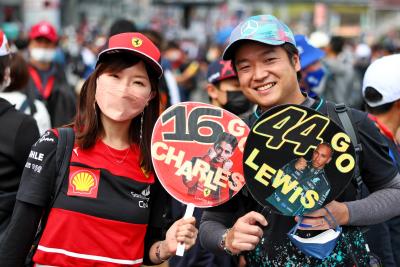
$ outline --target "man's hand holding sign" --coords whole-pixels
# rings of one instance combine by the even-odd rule
[[[307,214],[302,218],[296,215],[295,219],[297,222],[303,219],[302,223],[299,228],[301,230],[326,230],[330,228],[329,224],[325,218],[329,216],[327,211],[323,208]],[[325,206],[333,215],[338,225],[347,225],[349,221],[349,213],[348,209],[346,205],[340,202],[333,200]]]
[[[243,251],[253,250],[260,241],[263,235],[262,227],[265,227],[269,224],[263,215],[255,211],[251,211],[237,220],[233,227],[227,230],[223,247],[228,251],[233,254],[238,254]]]
[[[211,207],[219,205],[227,201],[241,190],[245,182],[242,163],[244,146],[249,130],[245,123],[233,114],[220,108],[207,104],[191,102],[186,102],[175,105],[164,111],[155,125],[152,137],[152,158],[155,171],[161,183],[168,193],[181,202],[188,205],[184,218],[192,216],[194,207]],[[183,255],[183,247],[177,249],[177,255]]]

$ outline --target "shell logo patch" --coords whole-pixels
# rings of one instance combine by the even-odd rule
[[[76,196],[92,198],[97,198],[98,189],[100,174],[100,170],[87,169],[80,167],[75,166],[71,166],[70,171],[68,189],[67,196]]]
[[[143,42],[142,39],[138,38],[133,38],[132,41],[132,45],[137,48],[138,47],[140,47],[141,46]]]

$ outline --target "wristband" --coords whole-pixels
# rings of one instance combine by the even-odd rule
[[[161,245],[162,241],[159,241],[156,247],[156,251],[155,253],[157,260],[159,260],[161,263],[167,260],[168,259],[162,259],[161,256],[161,251],[160,253]]]
[[[232,228],[228,228],[228,230],[227,228],[222,236],[222,240],[221,238],[220,245],[221,249],[222,249],[228,254],[232,256],[236,255],[232,253],[226,246],[226,241],[227,235],[231,229]]]

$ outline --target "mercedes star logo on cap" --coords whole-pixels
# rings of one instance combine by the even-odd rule
[[[256,32],[258,28],[258,23],[254,20],[248,20],[241,28],[241,34],[245,36],[251,35],[252,34]]]

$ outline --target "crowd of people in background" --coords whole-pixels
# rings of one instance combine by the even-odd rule
[[[142,32],[160,50],[163,73],[158,83],[160,112],[172,105],[184,101],[196,101],[209,103],[223,108],[243,118],[257,111],[260,105],[257,101],[249,101],[243,93],[237,73],[237,67],[229,60],[223,60],[222,55],[227,45],[233,41],[229,39],[233,27],[225,28],[212,37],[204,47],[197,47],[195,55],[185,44],[185,40],[166,40],[162,33],[149,29],[138,29],[133,20],[117,19],[108,30],[101,31],[97,29],[90,32],[82,30],[59,32],[48,22],[42,21],[32,26],[28,32],[8,38],[0,31],[0,140],[0,241],[10,221],[21,176],[31,147],[39,137],[48,130],[72,123],[76,117],[84,119],[84,115],[77,113],[78,98],[85,83],[95,70],[99,61],[99,53],[107,48],[107,42],[113,35],[129,32]],[[400,58],[395,54],[400,53],[399,40],[384,37],[370,45],[357,38],[350,39],[340,36],[330,36],[321,32],[315,32],[308,36],[295,33],[294,37],[300,60],[300,69],[297,75],[300,90],[311,98],[327,100],[338,103],[344,103],[350,107],[368,112],[391,147],[391,156],[394,166],[400,170],[399,144],[400,140],[400,81],[393,71],[400,67]],[[399,241],[400,223],[397,217],[379,225],[368,237],[373,244],[384,236],[387,242],[370,246],[372,251],[379,256],[385,266],[400,266],[400,246]],[[183,257],[170,257],[170,266],[206,267],[221,266],[245,266],[245,259],[227,254],[215,256],[211,251],[216,247],[208,241],[206,250],[197,239],[193,248]],[[169,219],[169,226],[184,215],[184,206],[173,199],[162,219]],[[161,263],[160,255],[150,254],[147,262]],[[195,210],[197,229],[201,220],[202,210]],[[152,252],[156,253],[156,243],[152,243]],[[173,249],[164,254],[171,256]]]

